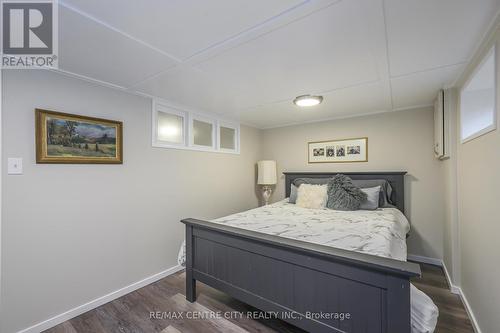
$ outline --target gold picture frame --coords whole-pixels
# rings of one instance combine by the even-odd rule
[[[36,163],[75,164],[123,164],[123,123],[119,121],[90,117],[41,109],[35,109]]]
[[[308,144],[308,163],[347,163],[368,162],[368,137],[359,137],[361,138],[356,138],[333,140],[310,142]]]

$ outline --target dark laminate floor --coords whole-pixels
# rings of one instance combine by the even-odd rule
[[[224,312],[243,312],[257,310],[198,282],[198,302],[191,304],[184,299],[184,273],[177,273],[88,312],[46,331],[50,333],[101,332],[151,332],[174,333],[200,332],[204,333],[215,332],[304,332],[279,320],[254,320],[243,317],[223,319],[212,318],[198,319],[185,319],[186,313],[193,310],[198,313],[215,314],[219,311]],[[457,333],[474,332],[459,297],[449,292],[445,277],[441,268],[429,265],[421,265],[423,277],[412,281],[416,287],[422,290],[434,300],[440,311],[440,316],[436,332],[445,333],[452,332]],[[150,318],[150,311],[168,312],[177,313],[177,311],[183,312],[182,318],[174,315],[169,318]]]
[[[445,276],[441,267],[430,265],[420,264],[422,272],[422,277],[412,280],[413,285],[428,295],[438,307],[440,312],[437,327],[435,332],[444,333],[474,333],[474,331],[469,318],[459,296],[451,293]]]

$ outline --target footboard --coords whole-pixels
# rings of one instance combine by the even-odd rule
[[[186,298],[191,302],[196,301],[196,280],[205,283],[263,311],[267,311],[292,324],[311,332],[394,332],[399,333],[410,332],[410,297],[409,278],[420,275],[420,267],[415,264],[269,235],[194,219],[181,220],[186,226]]]

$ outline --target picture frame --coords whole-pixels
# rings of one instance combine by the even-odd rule
[[[334,140],[311,142],[308,143],[308,163],[343,163],[368,162],[368,137],[360,137],[362,138],[357,138]]]
[[[63,164],[123,164],[123,123],[119,121],[104,119],[40,109],[35,109],[35,130],[36,152],[36,162],[40,164],[50,163]]]

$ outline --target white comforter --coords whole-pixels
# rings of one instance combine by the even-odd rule
[[[410,228],[409,223],[404,215],[398,210],[394,208],[385,208],[372,211],[338,211],[327,209],[311,209],[301,208],[284,200],[274,204],[254,209],[213,220],[213,222],[263,233],[339,248],[406,261],[407,252],[406,241],[406,235]],[[412,331],[425,333],[434,331],[437,322],[438,310],[430,298],[412,285],[411,291],[412,321]],[[185,244],[183,244],[179,253],[179,264],[185,264]]]

